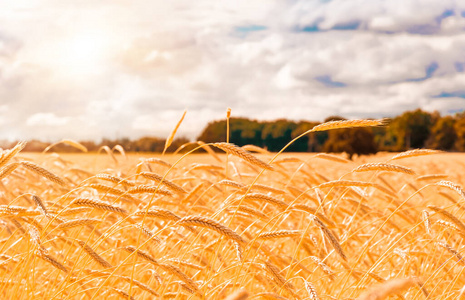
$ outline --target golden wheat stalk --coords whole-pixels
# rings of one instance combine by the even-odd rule
[[[291,208],[293,209],[305,211],[306,212],[316,216],[324,222],[327,226],[331,228],[335,228],[337,227],[336,224],[323,214],[320,212],[318,212],[318,209],[312,207],[304,204],[294,204]]]
[[[131,187],[135,185],[133,182],[130,182],[120,177],[114,176],[104,173],[99,173],[94,176],[95,178],[107,181],[109,181],[116,184],[120,184],[127,187]]]
[[[199,289],[196,283],[188,276],[175,266],[170,264],[160,263],[159,266],[164,270],[169,273],[170,273],[175,276],[186,284],[189,288],[195,292],[199,291]]]
[[[244,150],[250,152],[254,152],[262,154],[269,154],[271,153],[267,150],[262,148],[255,145],[245,145],[241,147]]]
[[[39,210],[40,211],[41,211],[44,216],[48,216],[48,212],[46,207],[41,198],[36,195],[32,195],[32,198],[33,200],[36,204]]]
[[[375,286],[357,298],[357,300],[374,300],[372,299],[381,300],[386,299],[388,296],[398,294],[411,287],[417,285],[416,279],[412,278],[403,278],[401,279],[394,279],[388,280],[381,284]]]
[[[274,265],[271,262],[267,261],[264,264],[265,269],[270,273],[279,285],[279,286],[284,288],[293,295],[297,295],[295,293],[295,288],[290,282],[286,281],[284,277],[280,274],[280,270]]]
[[[302,236],[303,232],[304,231],[298,230],[277,230],[279,231],[264,232],[258,235],[256,239],[261,239],[265,240],[270,239],[284,238],[289,237],[298,237]]]
[[[439,207],[437,207],[433,205],[428,205],[427,207],[435,212],[440,214],[451,221],[452,222],[459,228],[464,232],[465,232],[465,224],[464,224],[456,217],[449,212]]]
[[[153,181],[158,182],[164,185],[173,191],[184,194],[187,193],[183,188],[176,184],[172,182],[167,180],[168,179],[163,179],[163,177],[155,173],[149,172],[143,172],[138,174],[145,178]]]
[[[363,164],[352,170],[352,172],[357,172],[376,171],[380,171],[397,172],[404,173],[410,175],[415,175],[415,173],[412,169],[405,167],[397,165],[385,163],[370,163],[366,164]]]
[[[422,216],[426,231],[427,231],[427,233],[431,235],[432,234],[431,227],[431,222],[429,218],[429,214],[428,211],[424,210],[422,212]]]
[[[310,256],[310,259],[326,274],[330,276],[330,278],[333,278],[335,273],[332,269],[319,258],[315,256]]]
[[[131,253],[135,252],[137,256],[138,256],[149,262],[155,266],[159,266],[160,264],[149,254],[141,250],[137,250],[136,247],[132,246],[127,246],[123,248],[123,249]]]
[[[84,241],[78,240],[77,241],[77,242],[90,257],[96,262],[100,265],[105,268],[112,268],[113,266],[104,259],[98,254],[88,245]]]
[[[347,258],[342,248],[333,232],[328,228],[326,226],[317,216],[313,215],[312,218],[315,223],[320,229],[323,233],[328,239],[338,255],[345,261],[347,261]]]
[[[84,213],[89,211],[91,209],[87,207],[77,207],[75,208],[67,208],[64,210],[60,212],[61,217],[62,216],[66,216],[78,214]]]
[[[238,188],[240,189],[241,188],[245,187],[245,185],[239,182],[224,179],[224,180],[219,181],[217,184],[227,186]]]
[[[82,151],[82,152],[86,152],[88,151],[86,147],[80,143],[70,139],[64,139],[60,141],[52,144],[45,148],[42,153],[46,153],[47,152],[53,147],[59,144],[65,144],[73,147]]]
[[[229,238],[242,244],[245,244],[246,242],[242,237],[231,229],[226,226],[219,223],[213,220],[203,216],[188,216],[179,220],[176,224],[183,226],[196,226],[208,228],[213,230]]]
[[[438,154],[443,153],[443,151],[427,149],[413,149],[415,150],[411,150],[400,153],[392,157],[391,160],[401,159],[411,157],[421,156],[425,155]]]
[[[147,285],[135,279],[128,276],[118,276],[121,278],[131,284],[131,283],[135,285],[143,290],[148,292],[156,297],[159,297],[159,294]]]
[[[47,254],[48,252],[48,250],[44,247],[43,246],[40,237],[40,232],[33,226],[27,225],[27,229],[28,235],[29,235],[31,240],[39,252],[43,254]]]
[[[244,196],[244,200],[261,201],[263,201],[277,206],[283,209],[284,209],[288,208],[288,204],[283,201],[271,196],[265,194],[257,193],[249,193]]]
[[[417,181],[437,180],[438,179],[445,179],[449,176],[445,174],[430,174],[428,175],[423,175],[416,178]]]
[[[138,199],[136,199],[124,191],[108,186],[101,184],[97,184],[93,183],[85,186],[83,187],[88,187],[96,190],[102,193],[113,195],[117,196],[127,201],[133,201],[138,203],[142,203],[143,202]]]
[[[447,250],[450,253],[455,256],[460,264],[465,265],[465,262],[463,258],[460,253],[456,250],[451,247],[448,243],[441,241],[439,241],[435,242],[440,246]]]
[[[311,129],[311,132],[324,131],[335,129],[351,128],[360,127],[365,127],[382,126],[386,125],[386,119],[369,120],[367,119],[356,119],[354,120],[348,120],[332,121],[320,124],[316,126]]]
[[[127,300],[135,300],[135,298],[134,297],[129,295],[128,293],[123,290],[113,287],[110,287],[122,297]]]
[[[172,164],[169,163],[161,159],[157,158],[147,158],[142,161],[145,161],[147,163],[153,163],[170,168],[172,167]]]
[[[102,220],[93,218],[82,218],[78,219],[67,221],[58,225],[57,228],[60,229],[64,230],[73,228],[81,226],[92,226],[98,224],[102,222]]]
[[[45,178],[49,179],[49,180],[58,184],[64,186],[66,185],[65,181],[56,175],[42,167],[34,163],[30,162],[23,161],[22,160],[21,165],[30,170]]]
[[[304,280],[304,284],[308,294],[311,300],[320,300],[320,299],[313,284],[312,284],[306,280]]]
[[[259,190],[267,192],[271,192],[277,194],[284,194],[286,193],[284,190],[273,187],[267,185],[259,184],[256,183],[252,185],[251,189],[254,190]]]
[[[166,140],[165,144],[162,154],[163,156],[164,154],[169,146],[170,146],[179,127],[184,119],[185,116],[187,112],[187,110],[185,110],[181,118],[177,123],[175,127]]]
[[[257,217],[261,219],[268,219],[268,216],[260,211],[251,207],[250,207],[242,205],[240,207],[238,206],[232,206],[228,208],[228,211],[232,212],[236,211],[236,210],[240,212],[244,212],[250,215]]]
[[[155,218],[159,218],[165,220],[179,221],[181,218],[172,212],[166,209],[159,207],[153,207],[148,210],[140,210],[135,212],[134,215],[136,216],[143,217],[145,216]]]
[[[75,206],[82,206],[94,208],[105,211],[118,213],[124,215],[128,214],[126,210],[117,206],[102,201],[79,197],[80,198],[75,198],[70,204],[70,205]]]
[[[320,153],[314,156],[317,158],[321,158],[324,159],[341,163],[349,163],[350,161],[344,158],[339,156],[326,153]]]
[[[40,251],[37,251],[36,254],[38,257],[49,263],[56,268],[66,273],[68,273],[68,271],[66,267],[52,256],[47,254]]]
[[[449,181],[445,181],[443,180],[435,184],[441,186],[446,187],[456,192],[465,200],[465,190],[459,185],[455,183]]]
[[[7,151],[4,155],[0,157],[0,168],[1,168],[9,161],[26,146],[26,142],[18,142],[13,148]]]
[[[149,193],[153,193],[167,196],[171,196],[173,195],[172,192],[169,191],[155,186],[145,185],[139,185],[132,188],[127,191],[128,194],[134,194]]]
[[[222,150],[240,158],[248,162],[261,168],[267,169],[270,170],[274,170],[274,168],[270,165],[264,162],[245,150],[233,144],[229,143],[215,143],[212,145]]]
[[[0,180],[6,177],[14,171],[19,165],[19,163],[11,163],[7,165],[0,170]]]
[[[249,293],[247,290],[241,289],[231,294],[224,299],[227,300],[245,300],[249,297]]]

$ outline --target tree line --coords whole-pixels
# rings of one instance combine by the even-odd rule
[[[389,120],[387,126],[371,128],[363,128],[343,129],[312,133],[301,138],[291,145],[287,150],[293,152],[345,152],[351,157],[355,154],[370,154],[379,151],[404,151],[409,149],[424,148],[452,151],[465,151],[465,111],[454,115],[441,116],[438,112],[431,113],[418,109],[413,111],[408,111]],[[284,119],[262,122],[245,118],[231,118],[230,123],[230,142],[240,146],[251,144],[265,148],[271,151],[280,151],[290,140],[321,123],[306,121],[296,122]],[[220,120],[209,123],[198,138],[205,142],[225,141],[226,137],[226,120]],[[331,116],[323,121],[325,122],[345,119],[338,116]]]
[[[424,148],[452,151],[465,151],[465,111],[454,115],[441,116],[438,112],[431,113],[418,109],[413,111],[409,111],[389,120],[387,126],[371,128],[360,128],[332,130],[327,132],[318,132],[306,135],[294,142],[286,151],[293,152],[345,152],[351,157],[355,154],[370,154],[379,151],[404,151],[409,149]],[[264,148],[272,152],[280,151],[289,141],[319,124],[319,122],[303,121],[297,122],[285,119],[281,119],[273,121],[261,121],[245,118],[231,118],[229,141],[239,146],[254,145]],[[162,152],[165,144],[165,139],[156,137],[144,137],[137,139],[121,138],[112,140],[104,138],[101,142],[87,141],[79,141],[90,151],[97,151],[103,146],[113,147],[120,144],[126,151],[143,152]],[[226,120],[219,120],[208,123],[196,140],[209,143],[226,141]],[[50,144],[35,140],[31,140],[26,147],[25,151],[42,151]],[[175,138],[167,152],[172,152],[190,141],[186,138]],[[52,149],[57,152],[71,152],[79,150],[64,144],[59,144]],[[330,116],[323,122],[345,119],[338,116]],[[3,144],[4,148],[9,147],[10,145]]]

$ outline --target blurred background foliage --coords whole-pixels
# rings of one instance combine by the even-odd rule
[[[286,151],[293,152],[345,152],[350,158],[354,155],[371,154],[381,151],[404,151],[410,149],[423,148],[436,149],[448,151],[465,151],[465,111],[454,115],[441,116],[438,112],[431,113],[418,109],[414,111],[408,111],[399,116],[390,119],[388,125],[383,127],[343,129],[308,134],[292,144]],[[252,144],[266,149],[272,152],[278,151],[294,138],[319,124],[319,122],[301,121],[297,122],[285,119],[281,119],[273,121],[261,121],[245,118],[230,118],[230,142],[240,146]],[[135,140],[123,138],[113,140],[105,139],[99,142],[89,141],[79,141],[91,151],[97,151],[101,146],[106,145],[110,147],[121,145],[126,151],[143,152],[162,152],[165,144],[165,138],[151,137],[143,137]],[[226,141],[226,120],[219,120],[208,123],[196,140],[207,143]],[[50,144],[36,140],[31,140],[26,147],[25,151],[42,151]],[[174,140],[167,152],[172,152],[190,141],[186,138],[181,137]],[[80,151],[61,143],[52,149],[56,152],[73,152]],[[324,122],[345,119],[338,116],[332,116],[325,119]],[[7,149],[17,142],[3,142],[2,147]],[[186,150],[192,149],[194,145],[183,149]]]

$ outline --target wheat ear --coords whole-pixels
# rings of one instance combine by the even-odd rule
[[[435,184],[441,186],[446,187],[456,192],[465,200],[465,190],[459,185],[449,181],[445,181],[443,180]]]
[[[432,205],[428,205],[427,207],[432,210],[442,215],[446,218],[450,220],[452,222],[459,228],[464,232],[465,232],[465,224],[464,224],[456,217],[449,212],[439,207],[434,206]]]
[[[26,146],[26,142],[19,142],[11,149],[6,152],[6,153],[7,154],[2,157],[0,155],[0,168],[2,167]]]
[[[77,242],[90,257],[100,265],[105,268],[111,268],[114,267],[99,255],[88,245],[84,241],[78,240],[77,241]]]
[[[170,134],[165,143],[164,149],[162,153],[162,156],[166,151],[167,149],[171,144],[177,131],[183,120],[187,112],[187,110],[185,110],[181,118],[178,122],[173,130]]]
[[[270,165],[264,162],[245,150],[233,144],[229,143],[214,143],[213,145],[218,148],[233,155],[241,158],[248,162],[261,168],[262,168],[270,170],[274,170],[274,168]]]
[[[356,172],[375,171],[382,171],[395,172],[399,172],[404,173],[410,175],[415,175],[415,173],[412,169],[405,167],[397,165],[384,163],[369,163],[367,164],[363,164],[352,170],[352,172]]]
[[[371,120],[363,119],[357,119],[353,120],[350,120],[332,121],[320,124],[316,126],[311,129],[311,132],[323,131],[335,129],[350,128],[359,127],[363,127],[382,126],[386,124],[386,120],[384,119]]]
[[[131,187],[135,185],[135,184],[126,180],[122,178],[118,177],[103,173],[101,173],[94,176],[95,178],[112,182],[116,184],[120,184],[127,187]]]
[[[112,288],[112,289],[125,299],[128,300],[128,299],[131,300],[135,300],[135,298],[131,296],[126,292],[120,289],[113,287]]]
[[[268,203],[279,206],[280,208],[285,209],[288,207],[288,204],[283,201],[271,196],[265,194],[257,193],[249,193],[244,196],[244,200],[251,200],[268,202]]]
[[[415,150],[411,150],[400,153],[392,157],[391,160],[401,159],[403,158],[419,156],[426,155],[443,153],[443,151],[426,149],[413,149]]]
[[[41,176],[46,178],[50,180],[51,181],[63,186],[66,185],[65,181],[56,175],[42,167],[34,163],[30,162],[23,161],[22,160],[21,165],[34,172]]]
[[[84,226],[92,226],[96,224],[98,224],[102,222],[103,221],[99,219],[89,218],[81,218],[79,219],[73,220],[62,223],[57,226],[58,229],[63,229],[61,230],[70,229],[75,227]]]
[[[305,280],[304,283],[306,289],[309,296],[311,300],[320,300],[319,296],[318,295],[314,286],[309,282]]]
[[[294,237],[301,236],[303,232],[304,231],[298,230],[277,230],[279,231],[264,232],[258,235],[257,239],[264,239],[262,240],[271,239],[281,238],[290,237]]]
[[[375,286],[368,291],[362,294],[357,300],[382,300],[387,298],[388,296],[401,293],[403,291],[417,284],[416,280],[413,278],[405,278],[401,279],[392,279],[385,282],[381,284]]]
[[[225,300],[244,300],[248,298],[249,296],[249,292],[245,290],[242,289],[242,290],[237,291],[230,295],[225,298]]]
[[[134,214],[135,216],[144,217],[144,216],[156,218],[160,218],[160,219],[176,221],[180,220],[181,218],[172,212],[166,209],[162,208],[154,207],[156,208],[150,208],[148,211],[144,210],[140,210],[135,212]]]
[[[245,244],[246,242],[242,237],[235,232],[229,228],[213,220],[206,217],[200,216],[188,216],[179,220],[176,224],[183,226],[196,226],[209,228],[217,232],[242,244]]]
[[[173,182],[166,180],[168,179],[163,179],[163,177],[155,173],[147,172],[142,172],[138,174],[147,179],[152,180],[156,182],[160,182],[167,187],[172,190],[176,192],[184,194],[187,193],[183,188],[178,185],[173,183]]]
[[[19,163],[11,163],[7,165],[0,170],[0,180],[4,178],[13,172],[19,165]]]
[[[39,251],[35,253],[37,254],[36,255],[45,261],[49,263],[55,267],[56,268],[66,273],[68,273],[68,271],[66,267],[53,257],[47,254],[46,254]]]
[[[70,203],[72,204],[69,205],[90,207],[106,211],[118,213],[124,215],[128,214],[126,210],[117,206],[102,201],[90,199],[88,198],[76,198]]]
[[[132,188],[127,191],[128,194],[132,194],[149,193],[154,193],[162,195],[169,196],[173,195],[173,193],[169,191],[155,186],[145,185],[139,185],[137,186]]]
[[[333,247],[339,255],[344,261],[347,261],[347,258],[339,243],[337,239],[330,229],[326,227],[326,226],[319,218],[314,215],[312,216],[313,220],[320,229],[328,239],[332,245]]]

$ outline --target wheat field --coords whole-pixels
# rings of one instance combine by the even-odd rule
[[[414,150],[397,154],[387,153],[347,160],[342,155],[273,153],[251,146],[240,148],[228,143],[200,144],[210,152],[198,155],[195,151],[185,154],[146,155],[127,154],[122,150],[100,154],[21,153],[24,143],[0,153],[0,221],[2,226],[0,240],[0,294],[6,299],[313,299],[465,299],[464,248],[465,224],[464,155],[427,150]],[[354,123],[335,124],[330,122],[313,130],[353,127]],[[378,125],[367,121],[359,126]],[[224,152],[212,152],[213,147]]]

